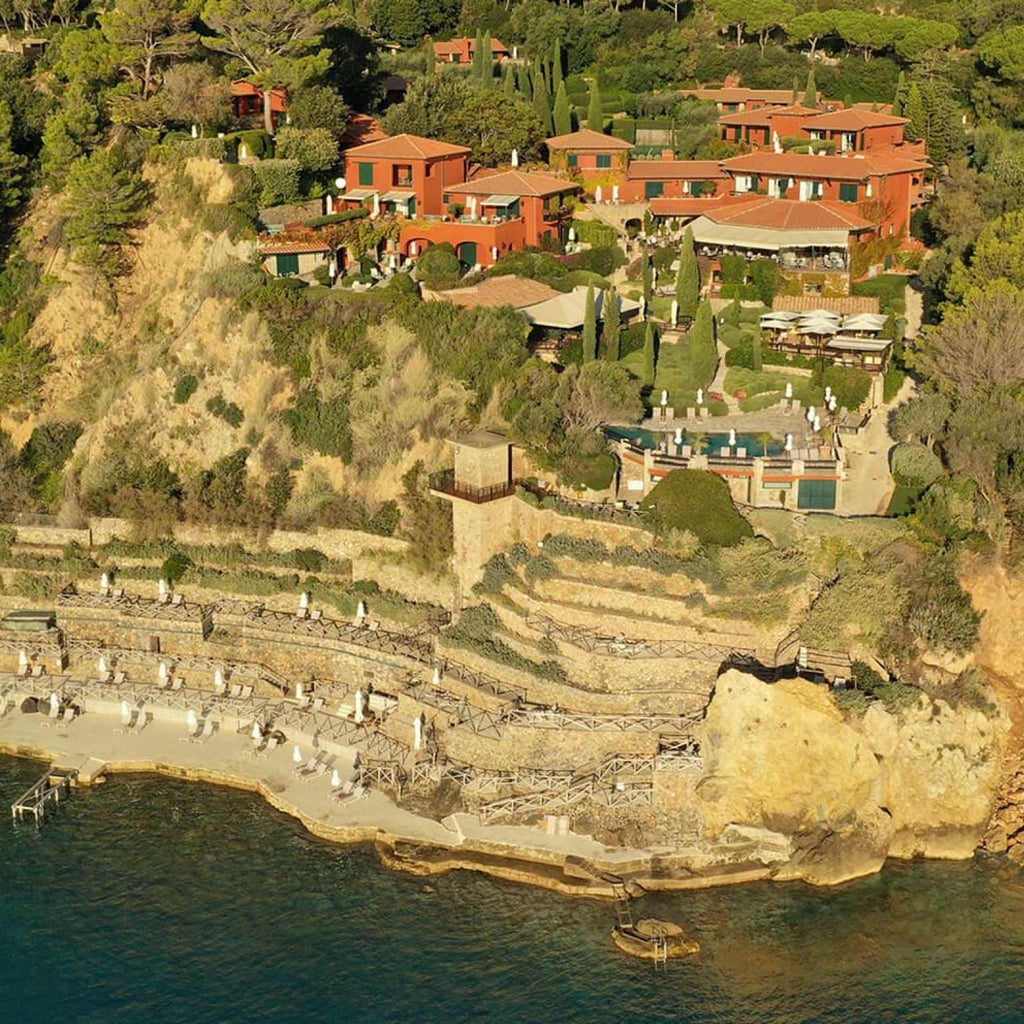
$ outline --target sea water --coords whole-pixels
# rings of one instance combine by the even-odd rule
[[[891,864],[880,875],[831,889],[764,883],[645,898],[635,906],[641,914],[678,921],[703,945],[700,957],[659,967],[621,955],[608,940],[614,914],[608,902],[576,900],[459,871],[430,880],[385,870],[370,849],[341,848],[315,840],[253,795],[154,778],[119,777],[98,788],[80,791],[42,826],[0,824],[0,1020],[7,1022],[368,1022],[669,1022],[713,1024],[844,1022],[923,1024],[1024,1022],[1024,875],[1002,859]],[[0,757],[0,798],[9,803],[38,776],[43,765]]]

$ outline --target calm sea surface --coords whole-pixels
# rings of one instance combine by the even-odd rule
[[[1002,862],[896,864],[877,877],[832,890],[769,883],[642,900],[641,913],[673,919],[694,930],[704,949],[699,959],[659,968],[619,955],[608,939],[613,909],[459,872],[430,881],[437,893],[423,892],[424,880],[384,870],[369,850],[338,849],[307,837],[254,796],[164,780],[123,778],[79,794],[41,829],[0,823],[0,1021],[6,1022],[405,1022],[723,1022],[890,1022],[1024,1022],[1024,875]],[[42,771],[32,762],[0,758],[0,802],[5,806]]]

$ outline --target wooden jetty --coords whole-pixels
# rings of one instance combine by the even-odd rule
[[[31,815],[37,826],[42,823],[48,813],[58,808],[62,799],[68,799],[77,774],[77,770],[50,767],[34,784],[11,804],[12,820],[21,821]]]

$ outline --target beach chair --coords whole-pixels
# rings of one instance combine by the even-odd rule
[[[209,717],[205,722],[202,730],[198,735],[193,738],[193,742],[205,744],[206,741],[212,737],[219,727],[218,723]]]
[[[195,742],[204,730],[206,724],[205,720],[198,720],[194,729],[182,737],[178,737],[180,742]]]
[[[119,726],[113,729],[113,734],[123,734],[130,730],[134,727],[136,721],[139,714],[139,709],[132,709],[127,714],[122,713]]]
[[[279,747],[280,741],[277,737],[270,735],[265,738],[264,746],[256,752],[259,758],[266,758],[275,750]]]

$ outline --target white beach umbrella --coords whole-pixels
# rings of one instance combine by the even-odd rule
[[[56,692],[51,692],[49,701],[51,710],[55,711],[59,709],[60,703],[59,698]]]
[[[187,715],[187,724],[190,731],[194,731],[198,725],[198,720],[195,710],[190,708]]]
[[[333,769],[331,777],[331,784],[332,788],[336,788],[340,787],[341,783],[340,773],[337,769]]]
[[[355,705],[355,711],[354,715],[356,723],[362,723],[364,719],[364,697],[361,689],[356,689],[354,697]]]
[[[294,745],[293,750],[292,759],[294,763],[299,764],[303,762],[303,756],[301,750],[298,745]]]
[[[255,740],[262,739],[262,730],[260,726],[258,721],[254,720],[252,727],[251,733],[251,737]]]

